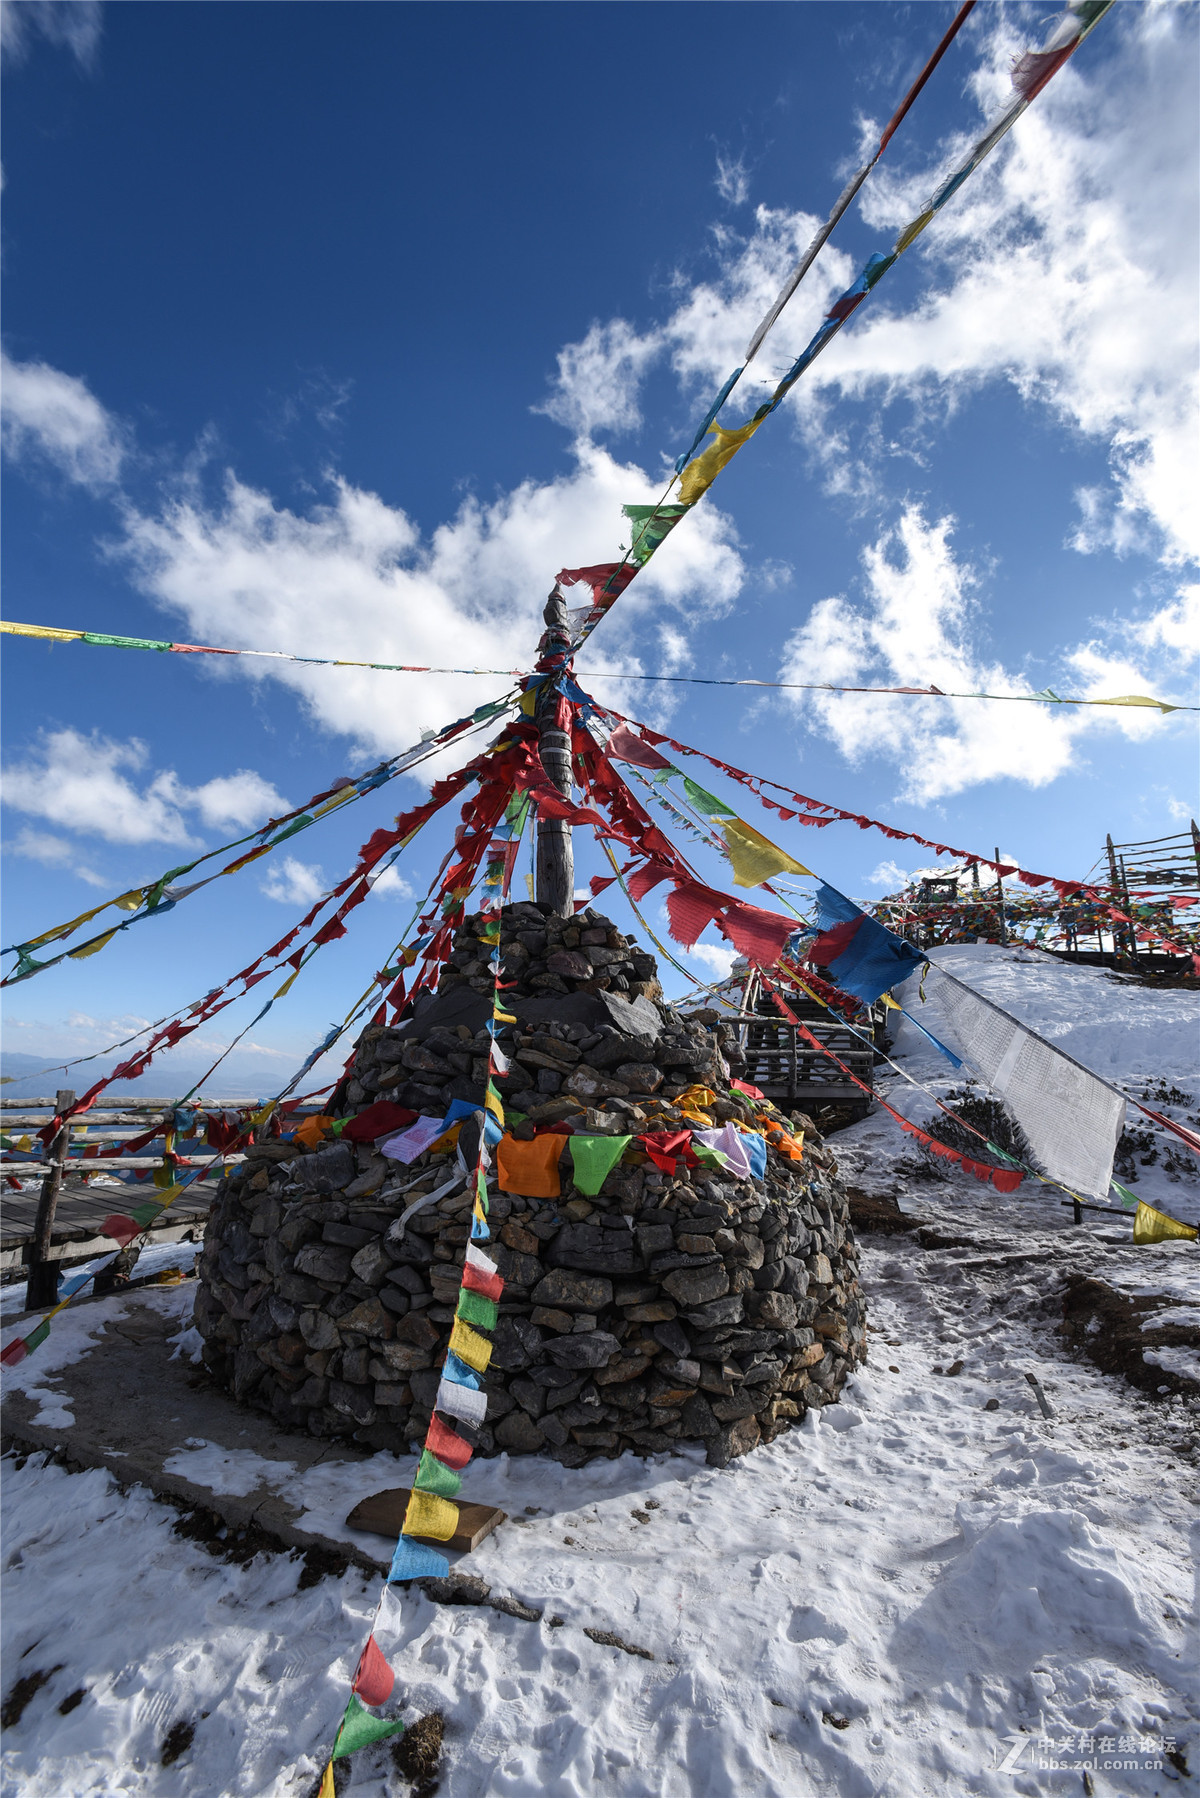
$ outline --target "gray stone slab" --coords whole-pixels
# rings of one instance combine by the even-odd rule
[[[71,1425],[38,1423],[43,1399],[10,1388],[3,1403],[3,1433],[6,1446],[61,1452],[74,1465],[104,1467],[123,1483],[141,1483],[167,1499],[208,1508],[234,1528],[254,1522],[292,1548],[332,1550],[373,1571],[387,1571],[391,1554],[380,1538],[345,1528],[343,1520],[360,1500],[387,1484],[402,1484],[410,1464],[387,1458],[396,1475],[380,1478],[381,1460],[280,1428],[271,1419],[243,1408],[209,1382],[185,1355],[175,1355],[171,1339],[180,1329],[179,1318],[150,1287],[91,1302],[104,1311],[104,1326],[81,1358],[48,1377],[46,1383],[74,1415]],[[219,1473],[209,1484],[200,1471],[167,1467],[198,1442],[232,1454],[248,1450],[268,1464],[247,1492],[226,1491]],[[334,1477],[321,1485],[332,1500],[322,1529],[304,1526],[303,1475],[317,1468]],[[280,1489],[294,1489],[301,1502],[292,1502]],[[219,1458],[201,1453],[196,1462]]]

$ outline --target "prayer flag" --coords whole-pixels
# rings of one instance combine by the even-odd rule
[[[651,770],[669,769],[672,765],[628,725],[622,722],[610,735],[605,746],[605,755]]]
[[[333,1765],[332,1760],[326,1765],[318,1791],[317,1798],[336,1798],[336,1791],[333,1774]]]
[[[685,505],[691,506],[705,493],[716,477],[759,427],[763,420],[756,417],[741,427],[730,432],[714,423],[710,433],[716,440],[684,470],[679,483],[680,496]]]
[[[444,1126],[442,1119],[422,1115],[414,1125],[397,1135],[391,1137],[379,1145],[382,1154],[409,1165],[443,1134]]]
[[[482,1391],[468,1387],[452,1380],[444,1374],[439,1386],[435,1401],[436,1409],[448,1416],[454,1417],[475,1427],[481,1426],[485,1420],[487,1407],[487,1397]]]
[[[558,1165],[564,1140],[560,1135],[547,1134],[526,1142],[504,1134],[497,1146],[497,1174],[500,1187],[504,1191],[530,1197],[555,1198],[562,1194]]]
[[[447,1426],[435,1412],[431,1419],[426,1438],[426,1448],[442,1462],[456,1471],[460,1471],[469,1461],[473,1452],[471,1444]]]
[[[634,525],[629,556],[630,561],[639,569],[644,566],[669,533],[690,508],[689,504],[661,503],[657,505],[623,505],[622,512]]]
[[[910,975],[927,957],[861,911],[851,900],[823,883],[817,888],[820,934],[807,950],[807,959],[827,969],[832,980],[845,991],[869,1004]]]
[[[460,1491],[462,1482],[459,1475],[432,1453],[427,1445],[422,1452],[414,1482],[415,1488],[450,1500]]]
[[[497,1306],[495,1301],[472,1290],[466,1283],[464,1278],[464,1282],[460,1289],[455,1315],[464,1322],[485,1329],[494,1330],[497,1322]]]
[[[720,826],[729,852],[735,884],[747,887],[756,886],[780,872],[809,877],[812,872],[740,818],[735,817]]]
[[[605,1179],[619,1160],[632,1139],[631,1135],[607,1136],[574,1134],[567,1141],[573,1166],[573,1181],[579,1191],[589,1196],[598,1196]]]
[[[449,1541],[457,1531],[459,1514],[457,1505],[436,1495],[412,1489],[402,1529],[405,1535],[430,1538],[440,1541]]]
[[[449,1342],[449,1351],[468,1366],[482,1374],[486,1369],[492,1356],[492,1344],[467,1325],[456,1319],[452,1329]]]
[[[373,1743],[404,1731],[404,1722],[397,1720],[391,1721],[373,1717],[364,1707],[358,1698],[352,1694],[345,1713],[332,1754],[334,1759],[347,1755]],[[334,1788],[330,1772],[330,1790]]]
[[[394,1553],[388,1576],[389,1582],[399,1582],[424,1577],[445,1577],[449,1571],[449,1564],[445,1556],[425,1545],[414,1541],[402,1534],[399,1539]]]
[[[395,1676],[372,1634],[368,1638],[360,1659],[351,1690],[359,1696],[364,1704],[375,1706],[385,1702],[394,1688]]]
[[[112,1214],[104,1220],[100,1227],[100,1232],[117,1241],[122,1248],[126,1247],[141,1231],[142,1226],[132,1218],[118,1214]]]
[[[1197,1240],[1198,1228],[1174,1219],[1143,1202],[1139,1202],[1133,1229],[1133,1240],[1136,1245],[1174,1239]]]

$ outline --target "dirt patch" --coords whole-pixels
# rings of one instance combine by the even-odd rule
[[[856,1233],[894,1234],[910,1232],[918,1228],[922,1220],[906,1216],[893,1198],[871,1195],[848,1185],[846,1189],[849,1202],[851,1222]]]
[[[424,1716],[406,1729],[402,1737],[393,1745],[392,1758],[397,1772],[412,1783],[412,1798],[431,1798],[438,1788],[438,1778],[445,1732],[445,1719],[439,1710]]]
[[[1063,1298],[1065,1340],[1084,1353],[1105,1373],[1121,1375],[1153,1397],[1200,1396],[1200,1382],[1146,1359],[1146,1350],[1181,1348],[1200,1353],[1200,1325],[1153,1323],[1155,1313],[1177,1306],[1178,1299],[1155,1296],[1129,1296],[1094,1278],[1073,1274],[1068,1276]]]
[[[173,1724],[163,1742],[160,1758],[162,1766],[168,1767],[176,1763],[191,1747],[195,1733],[195,1725],[181,1718]]]
[[[33,1672],[18,1679],[0,1708],[0,1724],[5,1730],[14,1727],[20,1720],[27,1706],[36,1695],[64,1665],[60,1663],[49,1669]]]
[[[173,1534],[202,1544],[209,1553],[234,1565],[245,1566],[260,1553],[293,1553],[276,1535],[251,1522],[241,1527],[227,1525],[219,1514],[204,1507],[194,1507],[182,1511],[173,1527]],[[172,1503],[168,1498],[159,1502]]]

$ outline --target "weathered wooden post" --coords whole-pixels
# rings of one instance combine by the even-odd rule
[[[29,1253],[26,1310],[32,1310],[53,1305],[57,1298],[58,1266],[50,1259],[51,1241],[55,1211],[67,1158],[71,1131],[67,1121],[54,1137],[49,1151],[51,1163],[43,1181]],[[75,1090],[61,1089],[56,1094],[56,1115],[63,1116],[75,1104]]]
[[[1001,944],[1007,944],[1008,938],[1003,886],[1001,874],[997,868],[997,888],[1000,937]],[[994,852],[996,863],[1000,862],[1000,853],[997,846]]]
[[[573,844],[570,824],[566,820],[540,819],[537,826],[536,899],[549,906],[555,916],[572,917],[574,904]],[[537,709],[540,756],[548,778],[567,799],[571,790],[571,744],[569,734],[558,728],[554,718],[559,687],[549,678],[543,685]],[[566,603],[557,586],[548,599],[543,615],[547,627],[539,646],[543,658],[566,651],[570,645]]]

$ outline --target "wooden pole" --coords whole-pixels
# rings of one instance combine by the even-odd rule
[[[572,832],[566,820],[540,819],[537,826],[536,888],[536,901],[549,906],[553,916],[572,917],[574,912],[574,874]],[[548,679],[543,685],[536,714],[539,730],[539,751],[547,777],[565,797],[571,797],[571,746],[569,734],[556,726],[555,709],[559,694],[557,683]],[[543,657],[567,650],[570,644],[566,602],[556,585],[548,600],[543,615],[547,627],[539,646]]]
[[[1000,940],[1002,945],[1006,945],[1008,940],[1002,876],[997,868],[997,888],[999,915]],[[1001,859],[998,847],[994,851],[996,861],[999,865]]]
[[[70,1123],[65,1123],[58,1132],[50,1145],[51,1164],[43,1181],[29,1254],[26,1309],[31,1310],[52,1306],[57,1298],[58,1268],[50,1258],[51,1241],[56,1204],[61,1188],[70,1139]],[[55,1096],[56,1115],[61,1116],[74,1105],[76,1097],[74,1090],[60,1089]]]
[[[1118,903],[1119,880],[1115,847],[1110,832],[1106,837],[1106,845],[1110,876],[1110,886],[1112,890],[1114,904]],[[1112,927],[1114,956],[1121,954],[1121,944],[1126,940],[1126,927],[1117,925],[1114,921]]]

